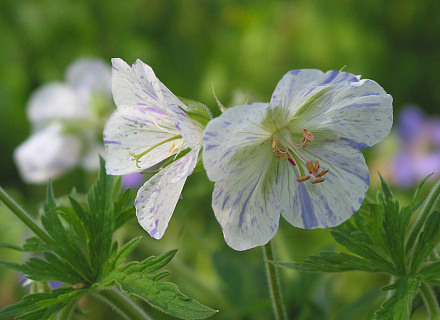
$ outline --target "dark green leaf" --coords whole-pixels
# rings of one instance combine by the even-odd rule
[[[23,251],[23,248],[19,246],[7,243],[0,243],[0,247],[5,248],[7,248],[18,251]]]

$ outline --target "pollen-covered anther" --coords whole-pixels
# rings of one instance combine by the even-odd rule
[[[314,172],[312,173],[317,174],[320,168],[320,165],[318,160],[316,160],[315,163],[314,168]]]
[[[297,178],[297,182],[301,182],[309,180],[311,177],[312,176],[306,175],[308,176],[303,176],[299,178]]]
[[[302,146],[306,148],[307,142],[312,142],[314,139],[314,137],[312,133],[306,129],[304,129],[302,133],[303,137]]]
[[[315,167],[312,161],[307,161],[306,164],[307,169],[309,174],[311,174],[315,173]]]
[[[328,168],[325,169],[320,172],[321,173],[315,174],[316,179],[317,178],[319,178],[325,175],[329,170]]]
[[[324,179],[326,178],[321,178],[311,181],[312,184],[315,184],[320,183],[326,180]]]

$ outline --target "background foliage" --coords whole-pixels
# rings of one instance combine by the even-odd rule
[[[45,187],[25,184],[20,180],[11,153],[29,134],[29,125],[25,113],[26,102],[34,89],[50,81],[63,80],[66,66],[80,56],[100,57],[109,62],[112,57],[119,57],[131,64],[138,58],[152,66],[159,78],[177,95],[200,101],[208,105],[214,113],[218,112],[210,87],[213,80],[217,96],[226,106],[243,102],[248,90],[252,100],[267,101],[281,76],[291,69],[308,68],[345,70],[377,81],[394,99],[395,116],[405,104],[416,104],[432,115],[439,113],[440,88],[440,8],[436,1],[376,0],[363,2],[346,0],[335,2],[324,1],[222,0],[153,1],[145,0],[109,1],[87,0],[3,0],[0,4],[0,146],[0,184],[35,215],[44,198]],[[140,234],[144,236],[132,259],[142,260],[147,256],[178,248],[178,253],[168,267],[173,271],[172,280],[184,291],[204,304],[220,310],[219,319],[268,319],[271,315],[260,248],[244,252],[235,252],[227,246],[210,207],[212,186],[203,172],[190,177],[166,234],[161,241],[150,239],[134,220],[117,234],[124,241]],[[386,294],[377,289],[389,282],[385,276],[357,272],[319,276],[283,270],[284,293],[291,318],[312,319],[318,317],[326,319],[368,319]],[[302,261],[306,256],[335,245],[327,230],[299,230],[283,222],[274,242],[279,260]],[[56,197],[66,195],[74,185],[79,191],[84,193],[97,176],[77,169],[54,182]],[[16,273],[0,268],[0,308],[17,301],[27,289],[20,286]],[[0,205],[0,242],[23,243],[25,228]],[[366,154],[373,176],[387,169],[387,163],[379,163],[374,150]],[[24,257],[0,248],[2,260],[20,261]],[[97,319],[106,311],[95,303],[85,300]],[[396,191],[405,204],[408,191]],[[371,195],[378,186],[373,184]]]

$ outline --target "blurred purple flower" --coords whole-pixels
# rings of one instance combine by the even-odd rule
[[[137,172],[135,173],[129,174],[122,176],[122,183],[121,188],[123,189],[130,188],[134,189],[139,187],[143,184],[144,180],[144,178],[142,174]]]
[[[415,106],[408,106],[401,111],[398,118],[397,127],[401,147],[399,152],[393,161],[393,166],[395,183],[402,187],[410,187],[417,181],[419,181],[434,172],[435,175],[439,176],[440,158],[440,117],[426,117],[421,109]]]

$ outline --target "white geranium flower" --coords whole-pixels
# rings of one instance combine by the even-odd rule
[[[113,68],[112,79],[112,90],[117,109],[108,120],[104,130],[104,142],[107,153],[106,169],[108,174],[117,175],[123,175],[146,171],[150,168],[168,159],[155,175],[144,184],[138,192],[135,204],[139,224],[153,237],[159,239],[163,236],[180,195],[187,177],[192,173],[198,161],[198,155],[203,143],[202,140],[204,125],[196,120],[191,115],[201,115],[204,119],[209,120],[209,114],[200,105],[188,103],[186,105],[172,93],[158,80],[151,68],[138,59],[131,67],[120,59],[112,59]]]
[[[324,73],[318,70],[294,70],[286,74],[278,84],[269,103],[252,103],[231,108],[207,125],[204,135],[203,163],[209,179],[215,182],[212,204],[214,212],[222,228],[226,242],[235,250],[242,250],[266,244],[276,233],[281,215],[294,226],[307,229],[333,227],[347,220],[362,204],[369,185],[369,173],[363,155],[359,150],[376,144],[389,133],[392,123],[392,98],[375,82],[345,72],[331,71]]]
[[[14,157],[21,175],[24,180],[31,183],[45,183],[51,178],[56,178],[79,164],[85,169],[91,171],[97,170],[99,166],[98,154],[105,155],[102,140],[98,141],[99,134],[102,130],[104,123],[103,119],[114,110],[114,105],[111,101],[111,75],[110,66],[98,59],[78,59],[69,66],[66,72],[66,82],[54,82],[45,85],[35,91],[28,102],[27,112],[32,128],[32,135],[15,150]]]

